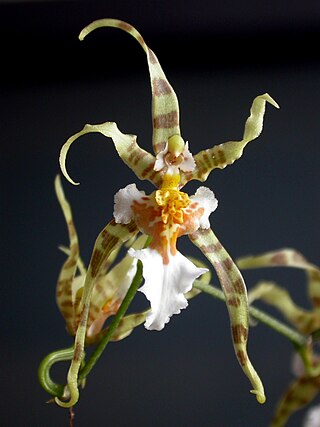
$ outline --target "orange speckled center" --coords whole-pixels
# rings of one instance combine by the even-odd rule
[[[153,238],[149,248],[155,249],[162,255],[164,265],[169,263],[169,254],[174,255],[177,253],[176,244],[177,238],[183,235],[191,233],[197,230],[199,226],[199,220],[205,210],[196,202],[192,202],[187,194],[178,190],[177,187],[173,185],[169,187],[165,186],[148,196],[143,197],[140,201],[133,201],[131,208],[135,215],[135,221],[140,230]],[[164,180],[165,184],[168,181]]]

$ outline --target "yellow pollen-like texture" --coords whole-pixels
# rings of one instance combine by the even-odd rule
[[[190,203],[190,200],[187,194],[175,189],[162,189],[156,191],[155,198],[157,203],[162,209],[161,214],[163,223],[167,224],[169,220],[174,221],[172,222],[182,224],[184,220],[184,214],[183,209],[187,207]]]

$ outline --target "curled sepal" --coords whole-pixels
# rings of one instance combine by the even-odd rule
[[[244,149],[247,144],[259,136],[263,127],[263,119],[265,111],[266,101],[277,108],[279,108],[278,104],[266,93],[265,94],[257,96],[254,100],[251,107],[250,114],[245,124],[245,128],[243,138],[241,141],[230,141],[217,145],[212,148],[204,150],[195,155],[194,158],[196,165],[195,169],[192,172],[182,173],[181,186],[191,179],[202,181],[206,180],[209,174],[213,169],[218,168],[223,169],[228,165],[232,164],[241,157]]]
[[[308,282],[308,296],[316,312],[320,310],[320,268],[317,266],[309,262],[301,253],[294,249],[290,248],[283,248],[276,250],[267,252],[259,255],[242,257],[236,261],[240,269],[271,267],[288,267],[301,269],[306,271]]]
[[[57,404],[63,407],[70,407],[76,404],[79,398],[78,381],[78,375],[80,367],[84,354],[84,348],[90,304],[93,288],[95,283],[95,279],[98,275],[101,267],[110,253],[120,245],[134,236],[137,232],[136,224],[132,223],[126,225],[116,224],[113,219],[100,233],[97,238],[94,247],[85,280],[80,307],[80,319],[75,338],[73,358],[68,373],[67,379],[70,395],[69,401],[65,402],[56,397],[55,400]]]
[[[249,326],[248,317],[248,305],[246,287],[241,274],[237,267],[227,252],[214,234],[211,229],[203,230],[200,229],[189,236],[191,240],[203,253],[212,264],[216,272],[225,296],[230,319],[233,343],[236,355],[243,370],[254,388],[251,392],[255,394],[258,402],[263,404],[266,400],[262,383],[257,373],[251,363],[247,353],[247,343]]]
[[[282,315],[303,334],[308,335],[320,328],[320,319],[318,313],[311,310],[306,310],[303,308],[298,306],[292,299],[288,291],[284,289],[272,282],[260,282],[250,290],[248,295],[250,304],[255,300],[259,299],[272,306],[277,308]]]
[[[164,149],[166,143],[171,136],[176,135],[180,135],[179,118],[179,106],[177,97],[172,87],[168,81],[154,52],[148,47],[140,33],[129,23],[120,20],[107,18],[94,21],[83,29],[78,37],[81,41],[91,32],[95,29],[103,27],[112,27],[120,29],[126,32],[136,39],[144,50],[147,56],[151,84],[152,96],[152,109],[153,131],[153,150],[157,154]]]
[[[70,205],[65,197],[61,183],[60,177],[58,174],[55,179],[55,188],[56,194],[67,224],[69,237],[69,249],[67,252],[67,258],[62,267],[58,279],[56,289],[56,302],[61,313],[65,320],[67,329],[74,336],[77,322],[77,315],[74,302],[75,302],[75,294],[74,279],[80,259],[78,238],[74,224]]]
[[[304,256],[299,252],[293,249],[289,248],[282,248],[277,250],[266,252],[262,254],[256,255],[252,255],[239,258],[236,262],[239,268],[244,269],[254,268],[271,267],[288,267],[299,268],[304,270],[319,271],[319,267],[316,266],[308,262]]]
[[[115,147],[120,157],[133,171],[140,180],[148,180],[157,185],[157,181],[153,182],[157,175],[153,168],[155,161],[155,157],[151,154],[139,147],[136,141],[136,136],[129,134],[123,134],[114,122],[105,122],[105,123],[94,125],[86,124],[83,129],[69,138],[61,148],[59,161],[62,172],[68,181],[75,185],[79,185],[69,175],[66,168],[66,157],[70,147],[73,142],[83,135],[94,132],[100,133],[107,137],[112,139]]]
[[[320,376],[314,377],[305,377],[303,376],[294,381],[289,387],[280,400],[278,404],[270,426],[271,427],[284,427],[292,414],[303,407],[310,403],[315,397],[318,393],[320,388]]]

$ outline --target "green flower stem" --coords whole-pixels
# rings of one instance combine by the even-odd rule
[[[47,355],[42,361],[39,366],[38,371],[38,377],[40,384],[45,391],[50,395],[55,396],[62,397],[64,392],[65,386],[60,384],[55,383],[51,378],[50,374],[50,370],[53,365],[58,362],[64,361],[71,360],[73,356],[73,351],[74,349],[72,345],[71,347],[53,352]]]
[[[142,281],[142,264],[140,260],[138,260],[136,273],[134,277],[131,285],[116,314],[110,324],[106,333],[101,340],[95,350],[91,355],[87,362],[81,370],[79,374],[79,380],[80,382],[86,378],[102,354],[105,348],[109,342],[112,336],[126,312],[136,293]]]
[[[295,330],[273,317],[258,309],[253,306],[249,306],[249,312],[250,316],[263,323],[270,327],[291,341],[294,346],[298,349],[304,347],[307,343],[307,337],[299,333]],[[225,301],[225,297],[224,292],[212,285],[196,280],[194,283],[194,287],[220,300]]]

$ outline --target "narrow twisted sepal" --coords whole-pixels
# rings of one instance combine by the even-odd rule
[[[137,229],[134,223],[126,224],[128,225],[116,224],[113,219],[100,233],[96,240],[89,265],[85,280],[82,298],[80,308],[80,319],[75,338],[73,358],[68,373],[67,379],[70,396],[70,400],[65,402],[56,397],[55,400],[57,404],[63,407],[70,407],[76,404],[79,398],[78,381],[78,374],[84,354],[84,348],[91,297],[95,281],[104,262],[113,250],[123,243],[131,238],[137,233]]]
[[[105,18],[93,22],[84,28],[79,35],[79,39],[82,40],[95,29],[105,27],[112,27],[120,29],[126,32],[136,39],[146,53],[147,57],[152,93],[153,144],[153,149],[156,154],[163,150],[168,139],[174,135],[180,135],[179,116],[179,106],[177,97],[172,87],[168,81],[154,52],[146,44],[142,36],[131,24],[117,19]]]
[[[255,394],[258,402],[263,404],[266,400],[263,385],[257,373],[252,365],[247,353],[247,345],[249,325],[248,318],[248,305],[246,288],[242,276],[237,267],[227,252],[216,237],[211,229],[200,229],[189,236],[191,240],[203,253],[212,264],[216,272],[225,295],[231,325],[232,339],[236,355],[241,367],[254,388],[251,392]]]

